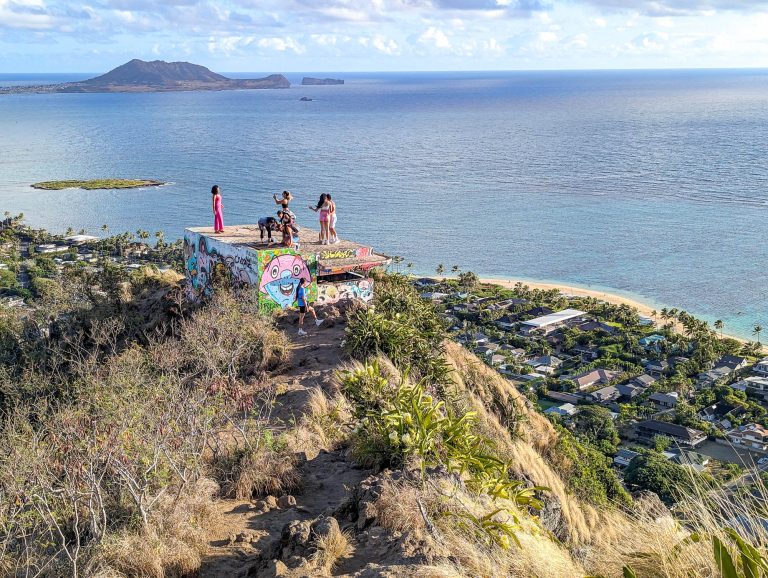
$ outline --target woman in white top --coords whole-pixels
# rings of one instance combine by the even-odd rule
[[[336,211],[336,207],[335,203],[332,199],[331,194],[326,194],[326,201],[330,204],[329,215],[329,223],[330,243],[334,244],[339,242],[339,241],[335,227],[337,218]]]

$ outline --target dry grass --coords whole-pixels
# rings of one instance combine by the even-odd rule
[[[423,532],[425,524],[418,507],[418,500],[422,494],[410,484],[403,482],[397,482],[387,479],[383,485],[381,494],[375,505],[375,510],[377,521],[383,527],[394,532],[416,531],[419,536]]]
[[[305,414],[301,421],[301,426],[307,430],[313,440],[314,446],[331,451],[337,448],[348,439],[350,431],[350,425],[353,419],[351,406],[348,400],[339,393],[330,398],[321,388],[316,388],[310,393]]]
[[[531,480],[533,484],[550,488],[546,500],[557,499],[560,503],[562,518],[560,535],[567,537],[569,542],[577,544],[591,543],[594,537],[603,533],[600,516],[593,507],[577,499],[569,493],[560,473],[551,466],[543,456],[551,451],[557,441],[557,433],[546,418],[533,408],[511,383],[457,344],[446,343],[447,360],[455,369],[453,376],[458,389],[466,393],[472,408],[478,412],[478,418],[483,434],[495,442],[500,454],[512,460],[513,470],[516,475]]]
[[[332,526],[332,530],[326,535],[318,537],[315,543],[316,551],[312,559],[315,567],[324,572],[329,574],[341,559],[351,554],[353,549],[350,543],[348,534],[339,530],[337,526]]]
[[[224,492],[226,496],[241,499],[270,495],[281,495],[295,490],[301,485],[301,475],[297,468],[297,461],[294,453],[287,448],[272,449],[262,442],[258,447],[246,452],[233,469],[232,481],[227,487]]]
[[[209,479],[202,479],[177,497],[170,495],[163,496],[161,505],[152,516],[149,529],[138,533],[124,531],[110,537],[98,547],[85,574],[97,578],[139,577],[146,578],[179,578],[197,573],[208,546],[206,529],[215,523],[217,514],[212,501],[219,487]]]

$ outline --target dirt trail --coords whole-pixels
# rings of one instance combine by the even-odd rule
[[[287,570],[281,566],[275,571],[275,563],[265,569],[263,560],[272,557],[269,553],[280,547],[281,535],[286,525],[292,522],[310,521],[320,517],[333,515],[341,505],[350,500],[353,491],[371,472],[360,469],[348,460],[345,448],[331,452],[321,451],[301,465],[302,487],[295,495],[296,504],[289,507],[279,507],[265,511],[257,507],[254,501],[222,500],[216,504],[222,515],[220,526],[211,529],[210,549],[199,573],[200,578],[282,576],[316,576],[318,571]],[[298,337],[294,315],[288,315],[279,322],[292,341],[292,351],[288,370],[273,378],[283,392],[276,401],[270,422],[278,428],[288,424],[302,415],[311,391],[319,387],[327,390],[344,357],[341,345],[344,335],[344,326],[331,318],[319,328],[307,323],[308,337]],[[353,575],[370,563],[371,552],[352,537],[353,552],[341,561],[333,575]],[[355,523],[336,514],[340,527],[351,535]]]

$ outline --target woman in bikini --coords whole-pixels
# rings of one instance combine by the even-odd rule
[[[335,227],[337,218],[336,211],[336,207],[335,203],[332,199],[331,194],[326,194],[326,199],[330,206],[329,219],[329,223],[330,243],[335,244],[339,242],[339,241]]]
[[[310,205],[309,208],[315,212],[319,212],[320,231],[319,236],[319,240],[320,244],[325,245],[329,244],[329,238],[330,204],[325,193],[322,193],[316,206],[314,207]]]
[[[273,194],[273,198],[276,204],[281,205],[283,211],[288,210],[289,204],[292,199],[293,199],[292,194],[288,191],[283,191],[281,198],[278,198],[276,194]]]

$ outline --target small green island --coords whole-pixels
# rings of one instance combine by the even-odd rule
[[[89,190],[106,189],[125,189],[138,188],[152,186],[159,186],[167,184],[161,181],[140,179],[95,179],[93,180],[64,180],[40,182],[32,184],[32,188],[47,190],[60,190],[74,188]]]

